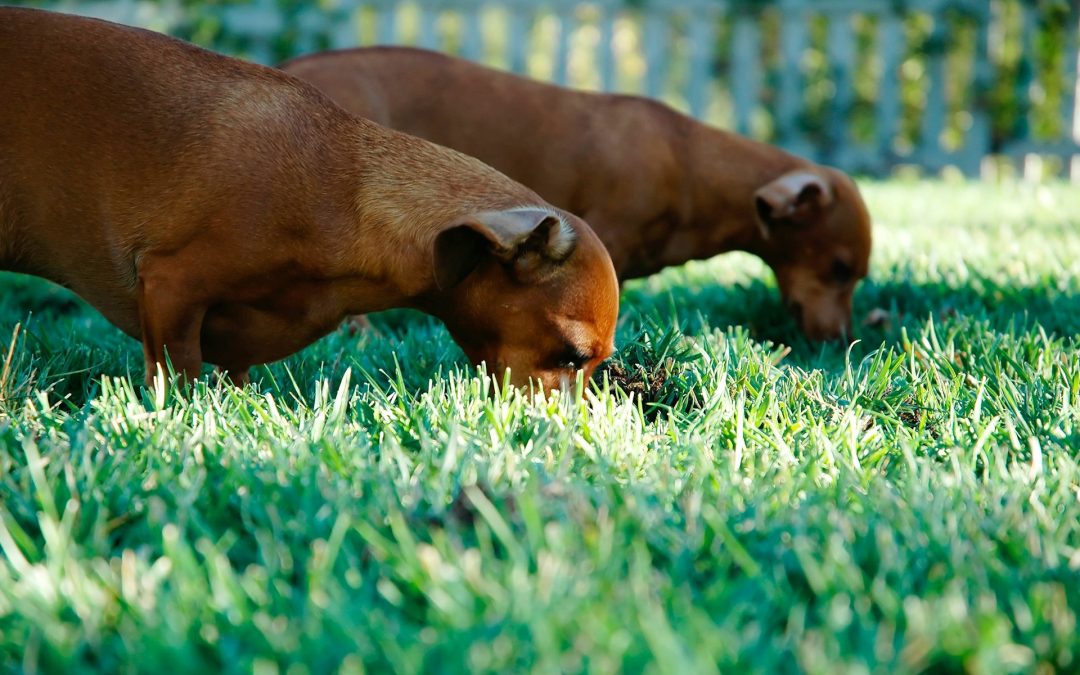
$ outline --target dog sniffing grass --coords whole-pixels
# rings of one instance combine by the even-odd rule
[[[6,671],[132,670],[302,672],[379,670],[632,671],[884,672],[1044,672],[1080,670],[1080,231],[1080,192],[1076,188],[888,183],[862,186],[877,221],[872,274],[855,295],[859,342],[847,349],[804,343],[784,311],[762,264],[747,256],[725,256],[631,284],[624,294],[618,353],[579,395],[555,399],[514,391],[487,396],[487,376],[470,371],[441,325],[409,312],[373,316],[375,330],[356,337],[342,330],[285,362],[254,371],[254,384],[241,390],[207,379],[187,392],[144,389],[141,348],[63,290],[26,278],[6,276],[0,303],[0,348],[0,650]]]

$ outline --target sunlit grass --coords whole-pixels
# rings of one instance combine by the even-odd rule
[[[489,396],[486,374],[472,372],[439,324],[401,311],[375,317],[376,331],[355,338],[342,330],[282,364],[257,370],[254,385],[240,391],[208,379],[187,392],[144,389],[140,348],[63,291],[27,278],[3,277],[0,336],[23,326],[0,379],[0,651],[6,670],[146,670],[271,672],[301,663],[313,672],[480,670],[726,672],[1001,672],[1080,669],[1076,612],[1080,605],[1080,234],[1080,191],[1067,185],[1046,187],[886,183],[863,186],[878,225],[872,275],[856,296],[860,341],[847,350],[802,342],[783,313],[767,270],[751,257],[732,255],[666,272],[626,289],[617,354],[593,386],[563,398],[510,390]]]

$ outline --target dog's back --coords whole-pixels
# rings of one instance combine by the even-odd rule
[[[416,48],[384,46],[323,52],[294,59],[281,65],[282,70],[313,84],[323,92],[333,92],[331,98],[347,110],[392,128],[415,130],[414,134],[427,138],[435,134],[453,141],[452,134],[476,135],[475,129],[483,128],[487,136],[505,134],[512,139],[518,129],[538,121],[544,111],[562,117],[576,102],[570,99],[589,95],[521,77],[440,53]],[[508,107],[521,113],[513,120],[506,120]],[[460,142],[440,143],[450,147],[466,144],[463,137]],[[483,138],[472,138],[472,142],[481,142]]]
[[[287,154],[305,150],[305,131],[326,123],[327,115],[352,119],[333,105],[300,107],[307,99],[326,99],[313,88],[277,71],[229,59],[157,33],[105,22],[28,9],[0,8],[0,238],[0,267],[40,275],[69,286],[104,310],[128,303],[139,250],[180,248],[194,233],[192,228],[174,225],[211,222],[222,215],[211,212],[225,203],[269,210],[268,194],[251,194],[273,178],[252,175],[253,171],[273,172],[289,166]],[[117,316],[130,314],[130,306],[110,317],[131,333],[137,329]]]
[[[149,202],[147,192],[169,189],[172,177],[182,174],[185,156],[197,146],[212,112],[211,91],[221,86],[220,71],[200,64],[212,55],[150,32],[89,19],[74,21],[65,15],[26,9],[0,8],[0,147],[4,164],[0,168],[0,184],[6,197],[6,220],[18,219],[21,231],[37,234],[44,222],[51,226],[40,235],[66,237],[76,230],[85,236],[89,220],[113,221],[135,204]]]
[[[566,144],[565,136],[540,127],[544,110],[548,120],[562,120],[571,101],[551,96],[546,85],[438,53],[404,47],[379,47],[328,52],[297,59],[282,65],[283,70],[316,86],[346,110],[384,125],[475,156],[517,180],[535,188],[567,170],[551,171],[556,167],[535,166],[545,160],[528,149],[533,143]],[[565,152],[553,153],[549,149],[545,156],[566,156]],[[519,160],[531,155],[534,165]]]
[[[669,180],[676,173],[671,152],[672,143],[679,143],[688,119],[662,104],[641,97],[601,94],[571,89],[522,77],[437,52],[405,47],[374,47],[325,52],[301,57],[282,64],[282,70],[312,84],[349,112],[471,155],[538,192],[547,201],[589,220],[606,244],[619,240],[624,224],[593,216],[630,210],[645,213],[661,208],[656,202],[669,198],[680,188]],[[627,171],[635,174],[635,183],[650,184],[650,191],[637,190],[625,178]]]

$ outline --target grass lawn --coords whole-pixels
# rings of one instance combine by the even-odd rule
[[[440,324],[400,311],[375,317],[377,332],[355,337],[342,330],[283,363],[255,371],[255,384],[242,391],[208,381],[185,393],[145,390],[140,347],[64,291],[24,276],[0,278],[0,347],[23,325],[0,376],[0,668],[26,672],[131,671],[300,673],[381,671],[704,672],[1080,672],[1080,191],[1074,187],[893,182],[863,186],[878,225],[871,277],[855,295],[860,342],[848,349],[804,343],[784,315],[767,268],[749,256],[730,255],[668,271],[626,289],[617,353],[596,385],[560,399],[515,392],[485,397],[486,377],[469,369]]]

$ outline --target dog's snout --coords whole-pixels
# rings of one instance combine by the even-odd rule
[[[836,329],[829,330],[822,333],[820,340],[830,342],[846,343],[850,342],[850,328],[846,325]]]
[[[850,322],[838,323],[805,326],[805,331],[811,339],[823,342],[836,342],[849,343],[852,335],[851,326]]]
[[[808,305],[801,299],[790,298],[785,301],[785,305],[793,320],[804,334],[812,340],[824,342],[841,341],[850,341],[852,334],[852,325],[850,319],[850,310],[838,303],[810,301]]]

